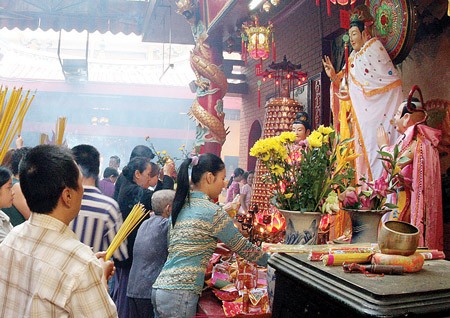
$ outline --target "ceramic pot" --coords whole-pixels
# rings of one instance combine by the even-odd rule
[[[281,214],[285,217],[286,221],[286,227],[285,244],[313,245],[317,243],[318,231],[320,222],[322,215],[320,212],[306,212],[283,210],[280,209]]]
[[[376,243],[378,238],[378,234],[379,226],[381,218],[388,210],[368,210],[348,209],[344,209],[349,215],[351,219],[352,225],[352,234],[351,243]]]
[[[378,245],[382,253],[387,254],[391,254],[407,256],[414,254],[418,246],[420,237],[420,232],[418,228],[411,224],[406,222],[392,220],[384,223],[381,227],[380,232],[378,238]]]

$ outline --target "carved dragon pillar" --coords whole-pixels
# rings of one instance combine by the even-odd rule
[[[197,123],[195,146],[199,153],[213,153],[220,156],[222,146],[226,139],[227,131],[224,126],[223,98],[227,91],[227,79],[220,67],[222,64],[222,39],[217,36],[213,38],[207,32],[204,21],[201,18],[199,1],[195,0],[181,0],[176,2],[178,7],[177,13],[182,14],[190,23],[195,42],[195,46],[190,57],[191,66],[196,76],[196,97],[190,109],[188,115]]]

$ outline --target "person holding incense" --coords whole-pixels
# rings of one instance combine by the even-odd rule
[[[130,272],[127,294],[129,299],[130,317],[134,317],[138,318],[143,317],[154,318],[154,311],[151,299],[152,286],[160,272],[166,260],[168,253],[168,242],[169,218],[171,213],[173,200],[176,192],[172,190],[161,190],[154,193],[152,197],[153,216],[143,222],[138,231],[135,242],[133,252],[134,257],[132,266]]]
[[[149,158],[141,157],[135,157],[123,168],[122,173],[125,179],[120,189],[117,201],[124,221],[131,211],[134,205],[140,202],[144,206],[145,210],[152,210],[151,199],[154,191],[149,189],[149,187],[155,187],[158,181],[158,176],[161,168],[155,163],[151,162]],[[112,295],[117,307],[120,318],[129,317],[128,299],[126,294],[129,274],[133,261],[133,249],[135,240],[139,227],[138,225],[129,235],[127,239],[127,245],[129,258],[123,261],[119,261],[115,260],[116,270],[116,279]],[[165,179],[164,188],[173,190],[174,182],[171,176],[174,170],[174,165],[172,161],[168,161],[163,168]]]
[[[80,171],[69,149],[52,145],[40,145],[31,149],[21,162],[19,172],[22,191],[32,212],[29,220],[12,229],[0,246],[0,294],[0,311],[3,317],[117,317],[116,307],[107,292],[107,280],[115,270],[113,262],[105,262],[101,259],[106,253],[94,253],[90,247],[80,242],[69,228],[69,223],[77,216],[80,209],[83,193]]]
[[[133,149],[130,155],[129,162],[131,162],[134,158],[138,157],[142,157],[147,158],[151,161],[155,156],[155,155],[151,149],[148,146],[144,145],[138,145],[133,148]],[[120,173],[118,179],[116,180],[114,193],[113,197],[116,201],[118,200],[119,192],[123,182],[127,179],[123,176],[123,173]]]
[[[365,177],[367,181],[374,180],[381,176],[383,170],[382,161],[378,160],[378,152],[376,133],[378,127],[383,126],[389,137],[389,145],[399,136],[390,124],[397,107],[403,101],[402,84],[399,75],[382,43],[372,34],[374,20],[368,7],[364,5],[359,5],[351,12],[350,21],[350,28],[348,32],[353,50],[349,57],[347,48],[345,53],[348,57],[343,70],[337,73],[329,57],[325,56],[323,60],[324,71],[331,80],[331,105],[335,124],[343,139],[354,137],[355,152],[362,154],[356,160],[356,166],[358,177]]]
[[[11,206],[13,202],[14,193],[12,189],[12,174],[10,170],[6,167],[0,166],[0,210]],[[10,221],[10,217],[1,210],[0,211],[0,244],[11,230],[13,227]]]
[[[218,205],[213,202],[218,197],[222,190],[226,174],[225,164],[219,157],[213,154],[207,153],[184,160],[179,169],[177,180],[177,187],[172,210],[169,243],[169,255],[160,274],[153,285],[152,298],[152,303],[155,309],[155,317],[163,318],[168,317],[192,317],[196,315],[198,300],[203,288],[206,267],[216,247],[219,240],[242,257],[263,266],[267,265],[269,255],[250,242],[238,231],[229,215]],[[191,183],[189,177],[189,170],[192,166]]]

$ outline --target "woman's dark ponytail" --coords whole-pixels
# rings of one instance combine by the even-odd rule
[[[227,190],[230,187],[234,179],[234,177],[238,177],[244,174],[245,171],[241,168],[236,168],[234,171],[233,175],[231,176],[227,185]]]
[[[172,226],[176,226],[175,225],[178,215],[185,203],[187,198],[189,203],[189,192],[190,188],[189,175],[189,167],[192,161],[192,158],[187,158],[189,159],[184,160],[182,164],[180,165],[179,170],[177,174],[177,186],[172,208],[171,219],[172,217]]]

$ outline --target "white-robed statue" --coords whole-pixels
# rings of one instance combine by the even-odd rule
[[[383,126],[388,133],[390,142],[394,142],[398,136],[391,122],[398,105],[403,101],[402,84],[398,74],[384,46],[376,37],[372,37],[373,19],[367,6],[362,5],[357,7],[352,11],[349,31],[350,43],[353,49],[343,70],[336,74],[329,57],[325,55],[323,62],[325,71],[332,81],[332,90],[331,105],[333,112],[334,122],[343,137],[355,137],[355,152],[362,154],[356,161],[358,176],[371,180],[380,177],[382,170],[382,165],[377,152],[378,148],[376,134],[378,127]],[[347,92],[337,91],[345,83]]]

